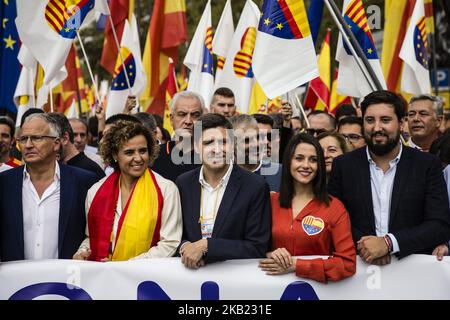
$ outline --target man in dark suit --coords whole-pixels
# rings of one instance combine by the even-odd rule
[[[377,91],[366,96],[361,105],[364,124],[364,136],[368,147],[358,149],[335,159],[329,183],[329,192],[341,200],[350,214],[353,237],[360,255],[366,262],[381,265],[389,263],[391,254],[395,254],[400,258],[413,254],[423,253],[441,256],[448,253],[448,248],[444,245],[450,237],[450,210],[440,163],[436,157],[404,146],[400,143],[400,126],[405,114],[406,102],[394,93],[387,91]]]
[[[95,175],[87,171],[58,164],[57,157],[61,145],[59,128],[55,120],[47,114],[36,114],[28,117],[23,125],[19,139],[23,159],[26,165],[5,172],[0,175],[0,261],[48,259],[71,259],[84,238],[85,224],[85,215],[84,204],[87,191],[96,180]]]
[[[197,268],[209,262],[231,259],[260,258],[264,256],[269,244],[271,229],[271,215],[269,189],[263,178],[232,164],[232,159],[234,144],[231,125],[224,116],[217,114],[205,114],[195,125],[195,132],[194,136],[195,146],[202,160],[202,167],[183,174],[178,178],[176,182],[180,192],[183,218],[183,236],[179,251],[184,265],[189,268]]]

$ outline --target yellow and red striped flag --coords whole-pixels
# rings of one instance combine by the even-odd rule
[[[140,97],[141,105],[148,112],[164,115],[165,102],[165,96],[169,66],[168,58],[170,57],[174,60],[174,64],[178,62],[178,46],[187,41],[186,9],[185,0],[155,0],[143,56],[143,65],[147,75],[147,85]]]
[[[385,77],[388,90],[400,92],[400,79],[403,66],[403,62],[399,56],[408,25],[408,21],[412,14],[414,8],[415,0],[386,0],[385,5],[385,18],[383,46],[381,61],[383,73]]]
[[[173,128],[170,121],[170,104],[173,97],[178,91],[179,90],[177,84],[173,60],[169,57],[169,67],[167,83],[166,90],[166,103],[164,112],[163,127],[170,133],[171,137],[173,133]]]

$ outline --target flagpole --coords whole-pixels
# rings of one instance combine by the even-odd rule
[[[295,93],[294,95],[295,97],[299,108],[302,114],[304,119],[307,126],[308,129],[310,126],[310,124],[305,111],[302,104],[299,99],[297,95]]]
[[[435,89],[435,95],[438,96],[439,94],[439,84],[437,70],[436,46],[436,34],[435,30],[432,30],[434,31],[430,34],[432,47],[432,52],[433,62],[432,60],[433,65],[434,75],[433,74],[435,86],[434,91]],[[433,9],[433,13],[432,17],[433,21],[433,29],[434,29],[435,23],[435,14],[436,10],[435,5],[436,1],[434,1],[433,3],[432,1]]]
[[[50,85],[48,86],[49,88],[50,94],[49,92],[50,98],[50,110],[53,114],[54,111],[53,98],[52,92],[53,90],[54,89],[50,87]]]
[[[88,70],[90,77],[94,87],[94,91],[97,101],[100,102],[100,99],[97,87],[93,74],[88,57],[85,50],[81,37],[78,30],[76,32],[78,40],[84,56]]]
[[[120,45],[116,32],[111,13],[109,16],[109,20],[113,34],[114,39],[117,47],[118,49],[119,56],[124,72],[127,84],[129,89],[130,94],[131,96],[131,87],[129,78],[127,72],[122,54],[120,49]]]
[[[373,70],[365,54],[361,48],[354,34],[350,31],[339,10],[333,0],[324,0],[328,10],[335,23],[342,35],[343,39],[349,48],[357,64],[371,87],[373,91],[382,90],[384,89],[380,82]],[[357,58],[361,58],[362,62]]]
[[[117,47],[118,49],[119,56],[124,72],[125,77],[128,87],[130,96],[133,96],[131,88],[131,86],[126,67],[124,61],[122,53],[120,49],[121,48],[114,25],[112,17],[112,14],[109,14],[109,20],[113,34],[114,39]],[[137,112],[140,112],[140,107],[139,100],[136,96],[135,98],[136,102],[136,107]],[[108,4],[108,10],[109,8],[109,2]]]

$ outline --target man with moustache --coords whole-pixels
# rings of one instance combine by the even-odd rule
[[[183,222],[183,235],[179,251],[182,263],[188,268],[195,269],[212,262],[231,259],[263,258],[268,247],[271,231],[271,216],[269,188],[262,177],[247,171],[232,163],[234,144],[231,123],[221,114],[206,114],[195,124],[194,145],[201,158],[202,163],[201,167],[181,175],[176,182],[181,198]]]
[[[377,91],[366,96],[361,105],[364,124],[364,136],[367,146],[346,154],[335,159],[329,183],[329,192],[341,200],[350,214],[353,237],[361,258],[368,263],[380,265],[389,264],[392,253],[399,258],[418,253],[437,255],[439,259],[448,254],[448,248],[445,244],[450,237],[450,215],[449,202],[440,162],[435,156],[404,146],[400,143],[400,132],[401,122],[405,114],[406,106],[402,99],[393,92],[385,91]]]
[[[426,152],[428,152],[434,140],[438,138],[440,134],[440,128],[443,117],[443,102],[441,98],[426,94],[411,97],[409,105],[407,117],[408,121],[408,126],[411,136],[408,142],[408,146]]]
[[[171,107],[170,121],[176,135],[171,139],[173,140],[161,145],[159,154],[151,168],[165,178],[175,182],[178,176],[185,172],[192,170],[200,166],[200,162],[197,155],[193,149],[193,141],[192,139],[194,124],[203,113],[204,107],[205,109],[203,98],[196,93],[189,91],[183,91],[176,94],[171,101]]]

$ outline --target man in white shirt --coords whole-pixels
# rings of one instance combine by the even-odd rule
[[[271,233],[270,200],[269,187],[262,177],[247,171],[232,163],[234,143],[231,124],[223,115],[215,114],[206,114],[201,117],[195,125],[194,136],[194,145],[200,156],[202,163],[201,167],[185,173],[178,178],[176,182],[180,192],[183,220],[183,236],[179,252],[182,257],[182,262],[186,267],[196,269],[208,263],[222,260],[235,259],[263,258],[268,247]]]
[[[75,253],[84,236],[85,219],[84,202],[87,191],[96,179],[94,175],[86,171],[58,164],[56,160],[61,145],[59,128],[55,120],[46,114],[35,114],[28,116],[22,127],[19,142],[25,166],[18,167],[7,171],[0,174],[0,261],[69,258]]]

